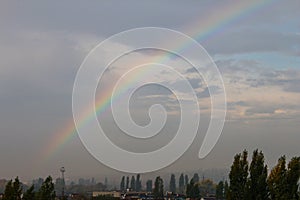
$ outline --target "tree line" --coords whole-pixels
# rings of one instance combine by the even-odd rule
[[[150,179],[146,181],[146,191],[151,193],[155,199],[163,199],[167,191],[172,194],[182,194],[191,199],[199,199],[215,193],[217,200],[300,200],[299,188],[300,170],[300,157],[293,157],[288,163],[285,156],[280,157],[276,165],[268,172],[268,167],[265,163],[265,158],[263,152],[256,150],[253,152],[251,162],[248,161],[248,153],[245,149],[243,152],[235,155],[229,172],[228,181],[221,181],[216,185],[209,179],[204,179],[200,180],[198,173],[195,173],[190,180],[187,174],[181,173],[177,183],[175,174],[171,174],[168,189],[164,190],[164,180],[159,176],[156,177],[154,183]],[[18,176],[13,180],[8,181],[5,187],[3,200],[54,200],[56,196],[55,191],[55,187],[51,176],[48,176],[42,183],[39,188],[35,188],[34,184],[28,188],[20,182]],[[128,177],[122,176],[120,184],[121,193],[130,190],[139,192],[143,190],[140,173],[135,176]]]
[[[44,199],[50,200],[54,200],[56,196],[54,188],[54,184],[52,180],[51,176],[48,176],[37,191],[35,191],[34,184],[25,191],[23,191],[23,184],[20,182],[18,177],[17,176],[14,180],[10,180],[6,185],[5,190],[3,196],[3,200],[46,200]]]
[[[225,199],[230,200],[300,200],[299,188],[300,168],[300,157],[293,157],[287,165],[286,156],[280,157],[275,167],[268,173],[268,168],[266,164],[263,152],[256,150],[253,153],[251,163],[248,162],[248,153],[245,149],[242,153],[235,155],[234,160],[229,173],[229,183],[226,181],[220,181],[216,189],[216,197],[221,200]]]
[[[235,155],[228,177],[229,181],[221,181],[217,184],[215,184],[209,179],[205,179],[199,180],[199,176],[196,172],[190,181],[187,175],[181,174],[178,183],[178,188],[176,184],[176,178],[174,174],[171,174],[168,190],[164,191],[164,181],[160,176],[156,177],[154,184],[154,188],[152,188],[152,180],[147,180],[146,185],[146,192],[152,192],[155,199],[162,199],[164,196],[166,191],[174,193],[184,194],[187,198],[194,199],[199,199],[214,194],[218,200],[299,200],[300,198],[299,186],[300,170],[300,157],[294,157],[287,163],[285,156],[280,157],[275,167],[271,169],[270,174],[268,171],[268,167],[265,163],[265,158],[263,152],[256,150],[253,152],[251,162],[248,161],[248,153],[245,149],[243,152]],[[135,191],[141,191],[141,184],[140,175],[138,174],[136,178],[132,175],[131,182],[127,176],[125,185],[125,176],[123,176],[120,186],[121,190],[125,191],[128,187]]]
[[[136,178],[135,176],[133,176],[131,177],[131,181],[128,175],[126,178],[126,183],[125,180],[125,176],[122,177],[120,185],[120,190],[122,191],[126,191],[124,190],[130,189],[138,192],[142,190],[142,184],[140,178],[140,174],[137,174]]]
[[[190,198],[197,198],[204,197],[208,194],[214,194],[216,186],[212,180],[203,178],[201,182],[198,173],[194,173],[190,181],[187,174],[181,173],[179,177],[178,184],[178,188],[175,174],[171,174],[169,185],[169,188],[165,189],[164,184],[164,180],[159,176],[155,177],[154,185],[151,179],[146,181],[146,192],[151,192],[155,199],[161,199],[165,196],[166,192],[173,194],[178,194],[185,195]],[[125,193],[127,190],[132,191],[140,192],[142,189],[140,174],[137,174],[137,176],[132,176],[130,180],[129,176],[122,176],[120,184],[120,190]]]

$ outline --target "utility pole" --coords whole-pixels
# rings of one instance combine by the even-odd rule
[[[66,168],[62,167],[61,166],[60,171],[62,174],[62,184],[63,182],[62,187],[62,192],[61,196],[62,194],[62,199],[64,199],[64,194],[65,196],[64,192],[65,188],[65,181],[64,177],[65,169]]]

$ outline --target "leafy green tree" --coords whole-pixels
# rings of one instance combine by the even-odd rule
[[[4,193],[4,197],[3,200],[21,200],[22,192],[22,185],[19,180],[17,176],[14,181],[14,182],[11,180],[7,183],[5,189]]]
[[[140,174],[137,174],[136,183],[136,191],[138,192],[142,190],[142,186],[140,178]]]
[[[282,200],[286,199],[293,200],[298,200],[299,198],[299,192],[298,194],[299,187],[300,165],[300,157],[296,157],[292,158],[288,165],[287,169],[286,166],[286,157],[282,156],[278,161],[277,165],[273,168],[268,178],[268,185],[271,199]]]
[[[148,180],[146,183],[146,191],[148,192],[152,192],[152,180]]]
[[[54,188],[54,184],[52,180],[52,177],[50,176],[49,175],[43,183],[37,194],[37,200],[46,200],[44,199],[50,200],[54,200],[56,195],[55,192]]]
[[[267,182],[268,182],[268,186],[271,200],[272,199],[278,199],[278,200],[282,199],[286,199],[287,197],[285,194],[287,189],[286,186],[286,177],[285,179],[286,171],[286,160],[285,156],[281,156],[283,157],[279,158],[277,165],[272,169],[270,173]]]
[[[159,176],[157,177],[156,178],[154,185],[153,194],[155,199],[163,199],[164,197],[164,190],[163,179]]]
[[[189,198],[191,198],[192,194],[192,190],[193,190],[194,183],[193,179],[191,179],[190,183],[187,184],[186,189],[186,196]]]
[[[179,178],[179,193],[181,193],[181,195],[184,191],[184,185],[185,187],[184,179],[184,175],[182,172]]]
[[[32,185],[29,189],[28,188],[24,194],[22,199],[25,200],[34,200],[35,198],[34,185]]]
[[[121,191],[125,191],[125,176],[123,176],[120,183],[120,189]]]
[[[248,186],[247,185],[248,190],[247,195],[249,199],[260,200],[264,200],[268,198],[268,193],[267,178],[268,174],[267,169],[267,165],[264,164],[264,156],[261,150],[259,153],[256,149],[253,153],[252,159],[249,170],[250,176],[249,175]]]
[[[186,192],[186,196],[191,199],[196,199],[200,198],[200,193],[199,189],[198,184],[194,182],[194,179],[191,179],[190,183],[187,186]]]
[[[191,198],[194,199],[198,199],[202,196],[200,196],[200,191],[197,183],[195,181],[194,186],[193,188],[192,186],[192,193]]]
[[[216,185],[213,182],[213,181],[209,179],[205,179],[201,181],[198,183],[199,193],[200,191],[200,196],[204,197],[208,195],[206,194],[214,194],[216,192],[215,187],[216,189]]]
[[[222,181],[220,181],[217,186],[216,189],[216,198],[217,200],[221,200],[225,199],[225,193],[224,182]]]
[[[169,187],[170,192],[175,193],[176,193],[176,182],[175,175],[173,174],[171,174],[170,182]]]
[[[298,193],[299,185],[300,167],[300,157],[293,157],[289,163],[288,166],[286,174],[287,192],[288,199],[293,200],[299,200],[299,198],[300,198]]]
[[[135,187],[136,185],[135,177],[133,175],[131,178],[130,187],[134,192],[136,189]]]
[[[232,164],[230,173],[229,174],[230,183],[228,199],[232,200],[236,200],[247,199],[247,188],[248,168],[248,163],[247,159],[248,153],[245,149],[242,154],[237,154],[234,158],[233,164]]]

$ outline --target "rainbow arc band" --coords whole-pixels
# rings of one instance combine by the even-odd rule
[[[136,126],[131,119],[129,112],[129,105],[130,97],[136,90],[144,85],[151,83],[159,84],[166,88],[170,89],[177,99],[180,106],[180,120],[177,132],[172,140],[164,146],[154,151],[143,153],[139,153],[128,151],[117,146],[109,139],[99,123],[97,117],[97,108],[91,106],[95,110],[92,112],[86,111],[87,105],[97,105],[95,99],[95,95],[99,81],[105,74],[106,70],[117,60],[121,57],[137,50],[144,49],[156,49],[170,52],[172,56],[175,54],[193,66],[199,77],[199,81],[203,78],[211,95],[211,117],[205,137],[199,151],[199,158],[204,158],[212,150],[219,138],[224,125],[226,113],[226,99],[225,90],[222,77],[217,67],[209,55],[199,43],[188,36],[180,32],[168,29],[152,27],[147,27],[128,30],[112,36],[102,42],[87,55],[77,73],[73,90],[73,116],[79,136],[83,144],[93,157],[110,168],[121,171],[131,173],[142,173],[155,171],[163,168],[173,163],[183,155],[193,142],[198,132],[200,117],[200,112],[196,92],[193,88],[185,75],[165,64],[168,59],[160,60],[151,64],[151,67],[141,67],[145,70],[131,70],[132,67],[140,67],[133,65],[129,65],[129,81],[125,81],[119,88],[114,88],[113,93],[109,99],[114,102],[122,96],[122,101],[125,100],[125,106],[118,106],[114,103],[111,104],[114,119],[119,128],[131,136],[140,138],[144,138],[140,133],[146,133],[147,137],[156,133],[157,129],[157,125],[163,128],[161,112],[149,113],[152,120],[148,125],[144,127]],[[181,84],[180,89],[173,85],[174,78],[163,77],[164,71],[169,67],[169,72],[179,80]],[[107,49],[111,49],[113,44],[127,44],[125,48],[118,50],[111,54],[106,54]],[[211,94],[211,85],[220,88],[218,94]],[[189,48],[179,49],[173,48],[182,44],[190,43]],[[147,78],[135,75],[136,71],[139,74],[145,74]],[[171,43],[163,43],[169,40],[174,41]],[[86,112],[89,116],[82,119]],[[154,70],[150,73],[145,73],[150,69]],[[137,78],[132,81],[132,75]],[[159,106],[159,110],[162,111],[163,107]],[[127,73],[122,72],[127,77]],[[156,117],[152,118],[153,113]]]
[[[229,4],[214,8],[216,12],[213,12],[209,15],[192,23],[185,28],[187,34],[198,41],[201,42],[212,40],[212,39],[228,29],[233,25],[244,19],[255,16],[255,14],[264,9],[267,9],[273,6],[278,0],[268,0],[264,1],[258,0],[251,1],[237,1],[233,4]],[[52,134],[52,138],[40,154],[40,159],[46,161],[50,159],[60,151],[77,133],[73,118],[71,118],[61,128]],[[97,97],[95,107],[97,111],[97,114],[101,114],[105,112],[109,105],[111,100],[111,96],[107,95]],[[89,119],[94,110],[94,105],[90,105],[82,115],[82,125],[89,121]],[[168,59],[171,55],[167,53],[161,55],[161,60]],[[183,49],[190,44],[182,44],[176,48],[179,49]]]

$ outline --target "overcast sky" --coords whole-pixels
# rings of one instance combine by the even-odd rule
[[[49,145],[72,120],[72,91],[76,73],[83,60],[90,50],[100,42],[112,35],[132,28],[145,27],[160,27],[173,29],[186,34],[198,41],[207,51],[217,65],[222,75],[226,92],[228,108],[224,130],[217,144],[211,153],[203,160],[196,158],[204,135],[199,134],[190,149],[176,162],[161,171],[185,171],[212,168],[229,168],[234,154],[246,149],[252,151],[259,147],[265,154],[267,163],[271,166],[275,164],[278,157],[285,154],[289,158],[300,153],[300,22],[300,1],[268,1],[264,4],[253,1],[251,9],[239,8],[236,1],[226,1],[112,1],[1,1],[0,6],[0,157],[1,162],[0,178],[10,178],[18,175],[25,180],[50,174],[55,177],[59,176],[59,167],[65,166],[67,177],[94,176],[120,174],[97,161],[89,154],[76,134],[50,154],[46,152]],[[176,103],[170,91],[153,87],[143,88],[135,96],[136,102],[130,107],[142,124],[147,112],[143,108],[154,103],[164,102],[170,114],[163,139],[153,139],[154,145],[163,146],[172,136],[178,120]],[[193,81],[193,74],[184,63],[180,63],[188,76],[199,97],[199,104],[209,111],[210,99],[205,86],[201,82]],[[134,151],[130,142],[126,138],[120,139],[109,115],[102,114],[97,119],[110,122],[105,124],[105,129],[112,132],[109,137],[122,147]],[[158,56],[160,52],[145,51],[129,54],[113,66],[125,66],[124,63],[132,63],[131,59],[146,59],[152,56]],[[106,52],[113,53],[121,48],[126,48],[126,44],[115,44]],[[207,36],[198,37],[197,33],[204,33],[206,27],[216,27],[215,31],[209,32]],[[103,79],[103,85],[111,85],[111,78]],[[142,144],[148,150],[157,146]],[[175,83],[180,88],[180,81]],[[207,123],[205,116],[202,123]]]

